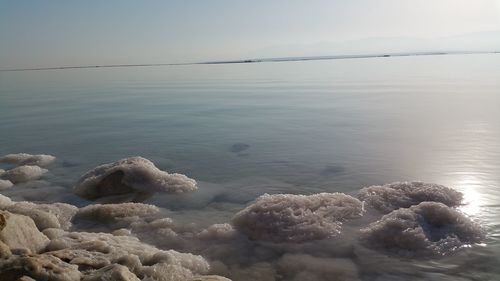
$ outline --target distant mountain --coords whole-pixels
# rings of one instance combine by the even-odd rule
[[[287,45],[275,46],[258,50],[244,54],[243,56],[251,58],[276,57],[292,57],[332,55],[355,55],[364,54],[397,53],[439,52],[491,52],[500,51],[500,30],[496,31],[469,33],[461,35],[426,39],[406,37],[380,37],[355,40],[340,42],[325,42],[308,45]]]

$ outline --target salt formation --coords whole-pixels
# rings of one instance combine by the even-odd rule
[[[0,194],[0,209],[2,209],[14,203],[12,201],[9,197],[3,196],[5,195]]]
[[[72,265],[64,262],[58,258],[50,255],[42,254],[40,255],[33,255],[11,256],[9,259],[0,261],[0,280],[11,281],[15,281],[24,276],[30,277],[36,280],[65,281],[80,281],[81,275],[76,265]]]
[[[0,209],[8,210],[13,213],[25,215],[33,219],[38,229],[43,230],[47,228],[58,228],[69,229],[71,226],[71,221],[73,217],[77,212],[78,208],[72,205],[63,203],[41,204],[37,204],[30,202],[12,202],[12,204],[3,208],[0,205]]]
[[[427,201],[440,202],[448,206],[456,206],[460,204],[462,200],[462,194],[459,192],[445,186],[436,184],[419,182],[396,182],[380,186],[372,186],[361,189],[358,194],[358,198],[374,208],[383,212],[388,213],[399,208],[406,208]]]
[[[38,253],[49,243],[49,239],[37,229],[32,219],[26,216],[15,214],[5,211],[0,211],[0,240],[11,249],[27,249],[33,253]]]
[[[9,154],[2,157],[0,157],[0,163],[6,163],[18,165],[34,165],[42,167],[46,167],[54,161],[55,161],[56,157],[49,155],[41,154],[37,155],[33,155],[24,153],[20,153],[16,154]]]
[[[1,180],[0,178],[0,190],[5,189],[7,189],[13,186],[13,183],[11,181],[7,180]]]
[[[404,256],[435,255],[444,255],[467,245],[480,242],[484,238],[484,234],[480,226],[475,223],[458,211],[449,207],[442,203],[432,202],[423,202],[418,205],[407,208],[402,208],[394,211],[384,216],[378,221],[361,230],[361,239],[367,246],[387,251],[394,254]]]
[[[54,231],[51,236],[53,238],[47,247],[48,252],[44,253],[46,255],[51,255],[68,262],[90,270],[89,281],[92,276],[105,272],[109,272],[110,268],[105,268],[111,265],[116,264],[125,265],[132,273],[141,278],[150,277],[150,280],[161,281],[174,281],[189,280],[194,277],[206,274],[210,269],[208,262],[200,256],[187,253],[182,253],[172,250],[165,251],[141,242],[137,238],[130,236],[115,236],[106,233],[64,232]],[[120,270],[123,274],[127,275],[127,273]]]
[[[89,205],[80,209],[77,214],[77,218],[89,219],[101,222],[115,222],[121,219],[129,217],[142,217],[151,216],[155,215],[159,213],[159,208],[155,206],[146,204],[138,203],[122,203],[120,204],[101,204]]]
[[[2,179],[7,180],[15,184],[34,180],[38,179],[49,170],[44,169],[37,166],[29,165],[24,165],[6,171],[0,176]]]
[[[121,281],[141,281],[135,274],[131,273],[127,267],[118,264],[114,264],[102,268],[91,273],[83,278],[82,281],[102,281],[106,280]]]
[[[256,202],[238,213],[233,218],[232,222],[236,229],[244,233],[250,238],[254,240],[266,240],[276,242],[288,242],[297,243],[312,240],[329,238],[340,234],[342,221],[362,216],[363,208],[362,203],[356,198],[340,193],[321,193],[307,196],[303,195],[280,194],[272,195],[266,194],[257,198]]]
[[[137,202],[143,201],[151,196],[156,192],[177,193],[189,192],[197,189],[196,181],[181,174],[174,173],[170,174],[164,171],[159,170],[153,163],[146,159],[141,157],[132,157],[117,161],[113,163],[101,165],[83,175],[75,186],[74,191],[77,195],[90,200],[97,200],[104,203],[121,202],[126,202],[130,201]]]

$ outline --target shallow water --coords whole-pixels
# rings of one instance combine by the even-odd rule
[[[394,259],[370,252],[369,259],[357,262],[358,267],[371,268],[386,263],[401,268],[385,275],[374,270],[359,273],[362,280],[460,280],[495,280],[492,274],[498,274],[496,258],[500,257],[500,114],[500,55],[462,55],[297,62],[103,69],[64,70],[0,73],[0,154],[21,152],[53,154],[59,158],[44,179],[58,190],[28,186],[6,190],[1,193],[16,200],[45,201],[62,201],[81,206],[89,203],[71,194],[70,189],[82,174],[99,164],[137,155],[150,159],[160,168],[185,174],[200,182],[200,190],[189,195],[156,197],[147,202],[170,209],[169,216],[175,219],[205,225],[228,222],[233,214],[264,193],[284,193],[307,194],[322,192],[339,192],[354,193],[364,186],[399,181],[418,180],[450,186],[464,193],[466,204],[460,209],[487,228],[488,236],[485,245],[443,259],[421,262]],[[460,273],[464,263],[471,264],[470,268]]]

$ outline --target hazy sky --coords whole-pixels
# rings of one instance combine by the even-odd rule
[[[77,65],[121,63],[149,63],[195,61],[244,57],[254,52],[278,45],[311,44],[342,41],[372,37],[406,37],[429,38],[483,31],[500,30],[500,0],[346,0],[342,1],[326,0],[252,0],[244,1],[232,0],[168,1],[90,0],[78,1],[0,0],[0,68],[34,66]]]

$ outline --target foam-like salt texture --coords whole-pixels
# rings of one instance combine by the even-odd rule
[[[42,167],[45,167],[49,165],[53,162],[55,161],[56,157],[49,155],[41,154],[37,155],[33,155],[25,153],[18,153],[16,154],[9,154],[2,157],[0,157],[0,163],[6,163],[18,165],[34,165]]]
[[[210,267],[207,261],[200,256],[187,253],[182,253],[172,250],[165,251],[141,242],[137,238],[129,236],[115,236],[105,233],[69,232],[63,232],[53,238],[47,247],[47,254],[53,255],[77,265],[82,266],[88,266],[96,269],[107,265],[116,263],[135,264],[129,268],[136,274],[142,276],[150,276],[156,278],[153,280],[187,280],[181,278],[205,274],[209,271]],[[159,271],[169,276],[176,277],[171,279],[161,279],[161,275],[156,275],[154,271]]]
[[[78,195],[89,200],[100,200],[103,202],[124,202],[131,201],[135,202],[142,201],[146,199],[156,192],[177,193],[189,192],[197,189],[196,181],[187,177],[184,175],[175,173],[171,174],[160,170],[150,161],[141,157],[131,157],[108,164],[101,165],[83,175],[75,186],[74,191]]]
[[[276,242],[302,242],[310,240],[323,239],[339,235],[341,231],[341,222],[350,219],[362,216],[363,208],[362,203],[357,199],[351,196],[339,193],[322,193],[307,196],[303,195],[280,194],[260,196],[254,203],[235,215],[232,222],[236,229],[242,232],[252,239],[257,240],[266,240]]]
[[[140,217],[151,216],[155,215],[159,213],[159,208],[155,206],[146,204],[138,203],[123,203],[119,204],[99,204],[89,205],[85,207],[79,209],[77,214],[77,218],[81,218],[88,219],[100,222],[111,222],[119,220],[123,218],[130,217]]]
[[[368,227],[361,229],[361,238],[365,245],[376,249],[403,256],[438,255],[444,255],[471,244],[478,243],[484,239],[484,233],[481,227],[468,218],[460,212],[441,203],[433,202],[423,202],[418,205],[407,208],[402,208],[394,211],[384,216],[379,220],[369,225]]]
[[[38,166],[30,165],[24,165],[6,171],[1,175],[1,179],[8,180],[15,184],[19,183],[26,182],[38,179],[49,170],[45,169]]]
[[[41,204],[37,204],[30,202],[16,202],[4,208],[4,209],[14,213],[25,215],[31,217],[34,221],[38,229],[41,231],[47,228],[56,228],[69,229],[71,226],[71,221],[73,217],[77,212],[78,208],[72,205],[63,203]]]
[[[440,202],[449,206],[458,206],[461,202],[463,197],[461,193],[455,190],[445,186],[436,184],[419,182],[397,182],[379,186],[371,186],[361,189],[358,194],[358,198],[364,201],[369,205],[376,209],[386,213],[399,208],[406,208],[427,201]]]

